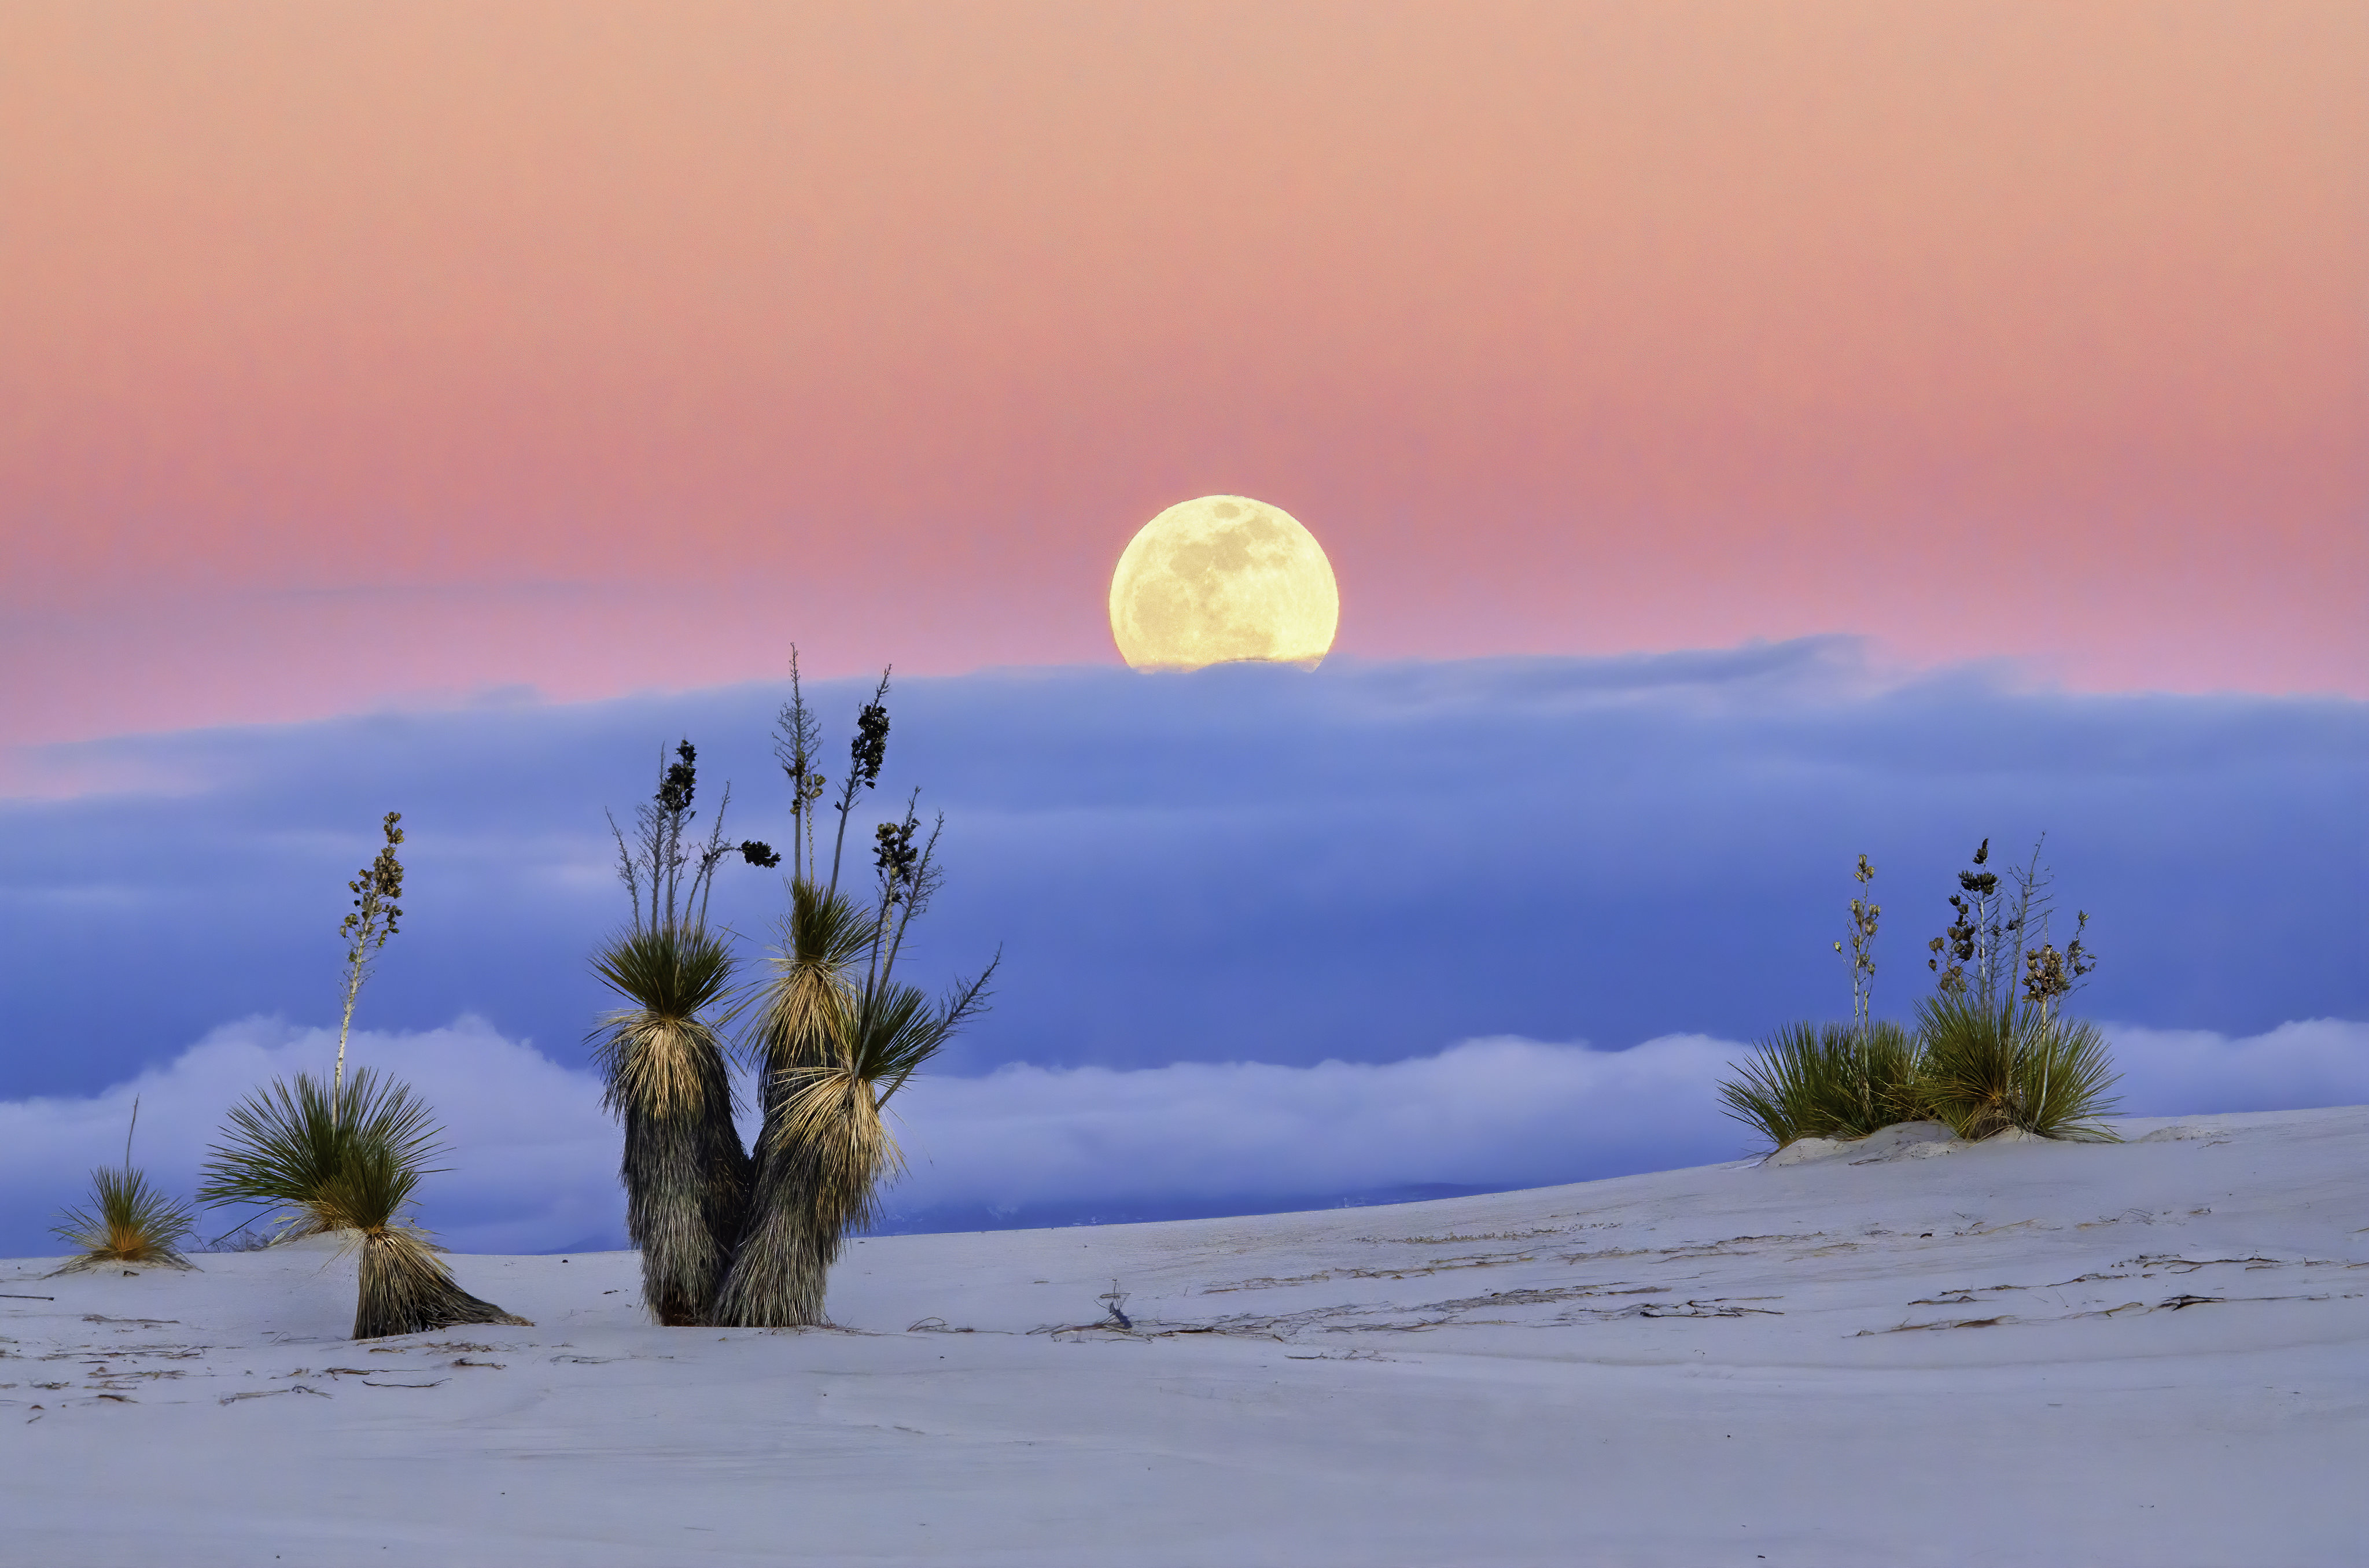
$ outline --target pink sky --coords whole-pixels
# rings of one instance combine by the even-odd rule
[[[1861,632],[1912,662],[2005,655],[2078,687],[2368,692],[2369,11],[2354,4],[1762,4],[1345,5],[212,4],[177,1],[0,11],[0,745],[330,712],[524,683],[557,698],[776,675],[793,638],[820,671],[1116,659],[1102,611],[1108,571],[1136,527],[1174,499],[1231,490],[1288,507],[1326,544],[1342,585],[1342,651],[1369,658],[1672,648],[1819,632]]]

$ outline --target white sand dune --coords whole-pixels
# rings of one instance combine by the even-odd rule
[[[665,1331],[640,1322],[631,1254],[455,1258],[461,1282],[538,1325],[351,1343],[352,1265],[322,1244],[203,1259],[204,1272],[45,1276],[54,1260],[0,1264],[0,1557],[46,1564],[655,1564],[738,1562],[1042,1564],[2328,1564],[2369,1562],[2369,1107],[2126,1124],[2127,1145],[1985,1144],[1933,1157],[1911,1138],[1780,1167],[1715,1166],[1477,1198],[1232,1220],[880,1239],[853,1246],[831,1288],[839,1332]],[[1116,1280],[1134,1331],[1084,1329]]]

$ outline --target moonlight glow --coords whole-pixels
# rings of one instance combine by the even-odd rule
[[[1135,669],[1192,670],[1220,662],[1251,660],[1293,663],[1312,670],[1329,651],[1338,625],[1339,601],[1335,580],[1322,548],[1299,521],[1278,508],[1242,497],[1210,496],[1172,506],[1146,524],[1122,554],[1111,585],[1109,605],[1113,635],[1124,658]]]

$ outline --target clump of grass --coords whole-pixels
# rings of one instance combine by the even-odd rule
[[[1925,1113],[1919,1081],[1919,1055],[1916,1043],[1899,1024],[1873,1019],[1874,946],[1883,910],[1871,898],[1852,898],[1847,938],[1852,986],[1852,1021],[1848,1025],[1798,1023],[1785,1026],[1757,1047],[1755,1058],[1719,1087],[1728,1114],[1764,1133],[1779,1149],[1803,1137],[1860,1138],[1898,1122],[1921,1119]],[[1852,876],[1860,888],[1867,889],[1877,873],[1868,855],[1860,854]],[[1845,940],[1831,944],[1837,955],[1846,953]]]
[[[135,1098],[121,1167],[93,1170],[90,1208],[66,1207],[52,1232],[81,1253],[57,1272],[74,1272],[103,1265],[128,1264],[191,1269],[196,1266],[182,1254],[181,1246],[194,1230],[194,1217],[188,1207],[154,1187],[130,1162],[139,1106]]]
[[[99,1167],[93,1171],[90,1209],[70,1207],[62,1211],[63,1222],[52,1231],[83,1253],[59,1272],[74,1271],[109,1264],[148,1265],[187,1269],[196,1267],[182,1255],[180,1248],[194,1229],[194,1219],[187,1207],[155,1188],[138,1170]]]
[[[2100,1121],[2117,1101],[2107,1093],[2116,1080],[2103,1036],[2092,1023],[2065,1018],[2048,1008],[2008,1001],[1989,1008],[1962,991],[1942,993],[1920,1004],[1919,1036],[1924,1048],[1923,1084],[1932,1115],[1967,1140],[2014,1129],[2051,1139],[2112,1142],[2116,1136]]]
[[[199,1196],[204,1203],[279,1205],[283,1210],[277,1239],[325,1232],[349,1232],[360,1253],[358,1305],[353,1337],[361,1339],[481,1323],[525,1324],[523,1321],[463,1290],[435,1255],[439,1249],[408,1215],[418,1185],[439,1149],[431,1111],[407,1086],[358,1067],[339,1090],[301,1072],[292,1084],[278,1081],[232,1110],[225,1140],[212,1149]]]
[[[67,1273],[111,1264],[131,1264],[191,1269],[196,1266],[182,1254],[181,1246],[194,1230],[194,1218],[188,1207],[154,1187],[130,1162],[139,1106],[135,1097],[121,1168],[98,1167],[92,1172],[92,1196],[88,1209],[70,1206],[61,1212],[62,1223],[51,1229],[81,1253],[57,1272]]]
[[[1780,1148],[1805,1136],[1856,1139],[1896,1123],[1924,1119],[1928,1115],[1917,1043],[1899,1024],[1877,1020],[1861,1027],[1802,1023],[1789,1025],[1758,1046],[1754,1059],[1739,1067],[1737,1078],[1720,1085],[1727,1114],[1755,1127]]]

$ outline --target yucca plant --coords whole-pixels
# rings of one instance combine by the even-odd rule
[[[889,1100],[984,1004],[994,966],[933,1005],[921,990],[894,979],[910,921],[925,910],[942,877],[934,853],[943,821],[917,845],[918,820],[910,800],[900,820],[876,829],[876,894],[861,907],[838,887],[847,821],[859,792],[877,784],[888,730],[887,674],[861,715],[840,793],[830,880],[794,874],[789,914],[769,978],[744,1003],[750,1021],[743,1039],[762,1087],[764,1116],[750,1220],[715,1310],[717,1322],[746,1326],[792,1326],[823,1322],[827,1276],[847,1236],[873,1222],[880,1182],[898,1167],[899,1156],[881,1114]],[[822,791],[813,755],[815,729],[793,667],[793,702],[782,712],[780,756],[793,792],[793,841],[800,867],[820,868],[812,843],[812,810]]]
[[[792,910],[772,958],[772,977],[753,1000],[753,1016],[744,1036],[761,1093],[765,1132],[760,1136],[748,1217],[715,1310],[717,1322],[737,1325],[781,1325],[821,1321],[825,1277],[835,1246],[823,1240],[810,1196],[818,1173],[802,1148],[773,1130],[784,1127],[787,1101],[807,1072],[826,1070],[843,1059],[858,1005],[852,971],[863,954],[872,923],[846,898],[798,877],[792,884]]]
[[[292,1083],[278,1079],[229,1111],[225,1141],[212,1148],[196,1198],[208,1207],[234,1205],[277,1206],[269,1222],[273,1242],[288,1241],[342,1228],[338,1210],[325,1198],[326,1187],[343,1164],[352,1142],[354,1113],[383,1117],[389,1091],[368,1068],[360,1068],[344,1091],[300,1071]]]
[[[624,1124],[622,1179],[628,1194],[627,1233],[641,1252],[645,1302],[659,1322],[678,1326],[704,1323],[743,1222],[749,1180],[748,1159],[733,1120],[733,1097],[724,1045],[704,1015],[725,999],[734,966],[730,949],[721,938],[698,927],[664,924],[622,934],[595,957],[596,973],[632,1005],[606,1014],[595,1047],[606,1079],[604,1102]]]
[[[733,1119],[733,1095],[725,1048],[710,1015],[725,1002],[735,967],[730,945],[704,924],[715,869],[732,853],[759,866],[779,864],[770,846],[753,841],[728,846],[721,837],[728,788],[705,843],[687,842],[696,787],[696,751],[686,739],[661,772],[658,791],[638,811],[633,841],[611,821],[619,847],[619,870],[633,899],[633,924],[595,954],[594,971],[627,1004],[602,1016],[591,1041],[605,1076],[604,1102],[623,1122],[628,1236],[641,1252],[645,1304],[660,1323],[683,1327],[705,1322],[744,1222],[751,1168]]]
[[[1989,1006],[1961,991],[1942,993],[1920,1004],[1919,1030],[1925,1092],[1933,1115],[1966,1139],[1979,1139],[2012,1128],[2048,1138],[2109,1142],[2116,1137],[2100,1120],[2117,1101],[2107,1093],[2116,1080],[2104,1037],[2092,1023],[2065,1018],[2049,1008],[2007,1001]]]
[[[1849,1025],[1802,1023],[1787,1025],[1757,1047],[1754,1059],[1738,1069],[1739,1077],[1720,1085],[1727,1114],[1763,1132],[1779,1149],[1803,1137],[1861,1138],[1895,1123],[1920,1119],[1925,1113],[1918,1080],[1918,1054],[1913,1040],[1900,1025],[1873,1019],[1874,944],[1883,910],[1869,898],[1851,899],[1847,940],[1852,983],[1852,1021]],[[1852,879],[1864,890],[1877,875],[1871,861],[1859,854]],[[1834,952],[1845,954],[1846,941],[1835,941]]]
[[[62,1222],[52,1230],[81,1253],[57,1272],[74,1272],[103,1265],[130,1264],[194,1269],[179,1249],[195,1227],[189,1208],[149,1184],[144,1174],[131,1164],[132,1132],[135,1130],[139,1102],[135,1099],[121,1168],[96,1168],[92,1173],[93,1194],[89,1209],[69,1207],[62,1211]]]
[[[273,1173],[244,1173],[276,1188],[259,1198],[230,1195],[242,1178],[221,1162],[229,1157],[218,1147],[214,1173],[200,1190],[199,1202],[211,1206],[248,1201],[285,1206],[273,1222],[271,1239],[276,1242],[345,1228],[320,1196],[347,1157],[352,1140],[346,1104],[346,1061],[350,1028],[360,992],[374,968],[377,956],[399,928],[405,872],[395,851],[406,841],[398,812],[383,817],[383,847],[347,887],[354,899],[338,930],[347,948],[340,1024],[333,1075],[326,1091],[308,1075],[299,1074],[293,1088],[280,1081],[232,1112],[232,1149],[273,1149]],[[372,1088],[370,1104],[381,1114],[388,1091],[383,1083]]]
[[[1739,1067],[1737,1079],[1720,1084],[1727,1113],[1760,1131],[1780,1148],[1805,1136],[1856,1139],[1897,1123],[1922,1119],[1928,1115],[1916,1042],[1899,1024],[1877,1020],[1861,1029],[1839,1024],[1791,1024],[1757,1047],[1754,1059]]]
[[[408,1215],[426,1162],[440,1152],[431,1111],[406,1085],[358,1067],[339,1090],[303,1073],[257,1093],[231,1111],[225,1139],[212,1150],[199,1199],[211,1205],[244,1204],[281,1207],[279,1239],[322,1232],[349,1232],[359,1255],[359,1295],[354,1337],[358,1339],[443,1329],[466,1323],[526,1323],[461,1288],[435,1255],[438,1249]]]

